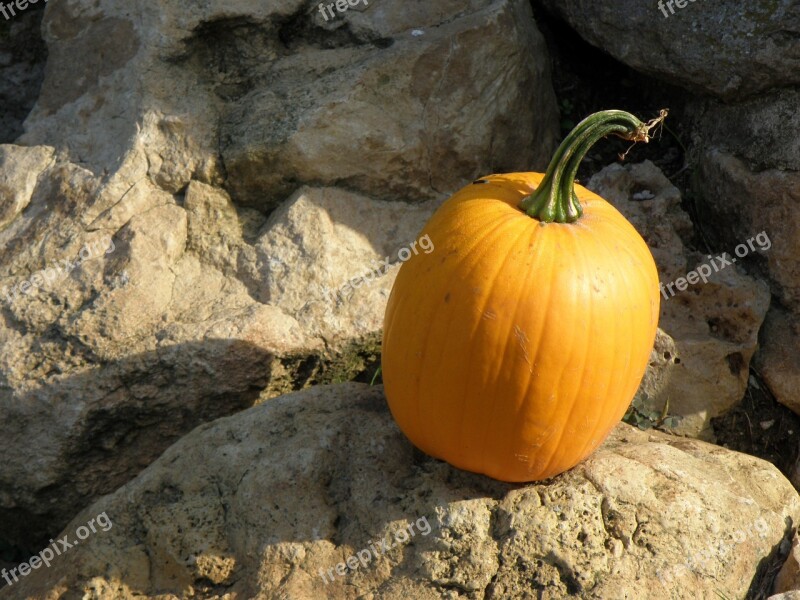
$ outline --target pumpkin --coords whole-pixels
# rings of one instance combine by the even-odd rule
[[[583,120],[560,145],[545,173],[511,173],[485,176],[457,192],[437,210],[421,232],[433,242],[433,252],[414,254],[400,269],[390,295],[385,314],[381,365],[385,392],[391,413],[402,432],[421,450],[456,467],[510,483],[547,479],[574,466],[597,448],[623,416],[643,377],[655,338],[659,312],[659,278],[652,255],[639,233],[610,203],[574,182],[579,163],[593,144],[610,133],[634,141],[649,141],[651,131],[667,114],[645,124],[625,111],[602,111]]]

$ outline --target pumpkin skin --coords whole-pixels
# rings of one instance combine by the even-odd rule
[[[513,173],[487,176],[457,192],[436,211],[420,235],[428,235],[435,246],[433,252],[415,254],[401,266],[389,299],[384,322],[382,365],[385,392],[392,415],[403,433],[421,450],[456,467],[508,482],[534,481],[552,477],[576,465],[600,445],[623,416],[643,377],[655,338],[660,306],[658,273],[649,248],[633,226],[609,203],[580,185],[573,186],[584,213],[574,223],[544,223],[526,214],[518,205],[543,181],[541,173]]]

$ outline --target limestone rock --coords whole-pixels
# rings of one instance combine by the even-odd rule
[[[379,336],[385,304],[403,248],[414,241],[433,206],[376,202],[338,189],[301,189],[267,220],[259,212],[236,206],[222,189],[192,181],[181,205],[171,195],[144,182],[115,199],[111,189],[74,165],[58,162],[46,168],[31,190],[18,184],[18,194],[28,197],[25,218],[16,217],[0,235],[5,246],[0,282],[5,323],[0,323],[0,414],[0,446],[18,458],[0,467],[0,523],[5,539],[16,542],[47,539],[83,505],[123,484],[176,439],[200,423],[251,406],[263,389],[266,397],[305,385],[323,366],[345,380],[364,366],[348,354]],[[368,272],[387,256],[392,264],[349,295],[342,286]],[[47,159],[49,152],[10,146],[8,152]],[[88,247],[87,261],[77,260]],[[21,171],[8,168],[9,177]]]
[[[710,102],[694,108],[697,130],[695,151],[699,168],[694,183],[698,209],[704,231],[717,243],[732,248],[761,232],[770,239],[769,248],[753,256],[751,270],[769,282],[773,296],[777,300],[761,337],[758,366],[775,398],[796,412],[800,411],[797,382],[800,369],[796,359],[796,334],[800,303],[800,219],[795,208],[800,200],[800,120],[796,108],[800,99],[800,89],[786,89],[729,105]]]
[[[198,428],[169,449],[134,480],[77,515],[59,537],[77,538],[89,522],[108,520],[113,526],[97,530],[46,569],[39,569],[0,593],[0,598],[46,598],[68,591],[102,599],[207,597],[226,598],[500,598],[647,598],[651,600],[713,597],[716,592],[742,599],[759,571],[776,567],[770,551],[790,535],[787,531],[800,516],[800,498],[773,465],[699,441],[640,431],[621,423],[595,455],[567,473],[537,485],[509,485],[455,469],[415,451],[393,423],[380,388],[357,384],[309,388]]]
[[[657,338],[649,369],[639,393],[645,395],[647,410],[660,411],[669,400],[669,412],[682,417],[676,432],[711,439],[710,419],[724,412],[742,399],[747,385],[750,360],[756,349],[758,332],[769,305],[770,296],[766,285],[744,274],[733,264],[712,273],[705,283],[699,280],[684,291],[665,287],[703,264],[710,264],[709,257],[693,251],[687,245],[692,229],[688,215],[681,209],[679,192],[651,162],[627,166],[611,165],[595,175],[589,183],[589,187],[613,204],[629,219],[648,243],[658,267],[662,287],[660,327],[668,337],[661,335]]]
[[[375,3],[325,21],[317,9],[300,0],[272,4],[186,1],[158,6],[114,0],[79,0],[49,9],[43,27],[51,55],[40,99],[27,122],[22,144],[52,144],[97,173],[146,154],[148,179],[170,193],[180,192],[191,179],[226,188],[236,203],[256,207],[266,214],[303,184],[318,186],[339,185],[380,199],[423,201],[453,192],[472,177],[496,171],[543,167],[556,140],[558,119],[546,47],[525,0],[495,0],[491,3],[419,3],[420,10],[388,10]],[[114,49],[104,47],[113,36]]]
[[[546,50],[526,0],[426,3],[413,13],[369,3],[370,19],[355,9],[328,21],[302,0],[149,4],[124,0],[76,0],[49,4],[41,27],[49,52],[42,89],[17,146],[4,147],[0,156],[0,292],[0,362],[0,453],[17,458],[0,466],[0,529],[6,542],[25,545],[47,539],[82,507],[130,479],[176,439],[199,424],[318,380],[345,380],[363,371],[366,358],[375,356],[385,302],[402,250],[413,242],[426,216],[451,188],[488,171],[542,166],[559,127]],[[90,260],[74,264],[84,248],[101,248]],[[367,286],[360,278],[375,274],[377,260],[381,271]]]
[[[800,198],[800,170],[795,171],[776,168],[755,171],[741,159],[712,147],[701,158],[698,188],[704,199],[699,208],[704,222],[712,224],[707,228],[719,240],[732,248],[763,230],[769,237],[772,246],[754,261],[769,278],[774,295],[787,307],[800,311],[800,218],[794,209]]]
[[[352,35],[390,40],[376,48],[357,43],[349,52],[311,51],[274,63],[269,86],[259,86],[241,98],[224,124],[222,154],[232,183],[231,194],[245,203],[262,206],[269,195],[284,195],[300,182],[338,183],[378,198],[423,200],[437,194],[450,194],[473,178],[491,172],[526,170],[545,167],[556,133],[551,126],[557,119],[549,84],[549,69],[541,59],[547,56],[542,37],[532,28],[528,4],[514,0],[489,3],[485,9],[467,11],[453,3],[436,10],[406,11],[415,18],[396,19],[396,10],[383,11],[379,4],[361,14],[354,12],[341,16],[343,22],[351,17],[357,22]],[[444,23],[442,8],[452,12]]]
[[[778,595],[778,600],[800,600],[800,541],[796,535],[791,543],[791,549],[781,569],[776,578],[773,591]]]
[[[269,235],[261,238],[255,247],[257,267],[262,276],[257,298],[280,306],[300,322],[306,323],[313,333],[329,340],[340,337],[343,331],[352,336],[381,331],[386,304],[395,277],[402,262],[414,254],[435,252],[436,240],[428,238],[418,241],[418,234],[434,211],[436,203],[409,205],[402,203],[376,203],[366,197],[333,189],[316,189],[302,188],[269,217]]]
[[[755,0],[746,4],[679,0],[675,2],[644,3],[633,0],[591,3],[574,0],[543,0],[543,4],[570,24],[585,40],[637,70],[686,87],[695,92],[711,94],[727,98],[742,97],[772,88],[800,84],[800,10],[793,0]]]
[[[800,103],[800,88],[774,89],[756,97],[734,102],[724,102],[713,100],[692,100],[686,111],[691,117],[695,141],[699,147],[707,152],[714,149],[724,154],[735,156],[744,162],[748,168],[757,173],[769,169],[800,171],[800,112],[796,109]],[[713,231],[715,225],[712,221],[709,225]],[[704,183],[701,178],[697,183]]]
[[[797,341],[800,334],[800,318],[794,313],[776,308],[769,312],[762,333],[762,346],[756,356],[756,364],[771,392],[778,401],[800,415],[800,358],[797,351]],[[798,472],[795,481],[800,486],[800,472]]]
[[[0,231],[15,219],[28,205],[39,175],[52,163],[54,151],[48,147],[23,147],[11,145],[0,145]]]

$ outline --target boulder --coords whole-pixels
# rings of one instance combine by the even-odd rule
[[[796,208],[800,198],[800,120],[796,108],[800,99],[800,89],[782,89],[755,98],[730,104],[711,102],[696,103],[692,109],[696,128],[694,152],[698,163],[698,171],[693,183],[702,230],[717,244],[733,249],[760,232],[769,239],[769,248],[759,253],[752,253],[751,270],[767,280],[776,301],[761,337],[761,347],[757,356],[757,364],[775,398],[796,412],[800,411],[797,389],[800,367],[795,357],[796,339],[791,333],[797,330],[800,311],[800,222]]]
[[[385,300],[402,257],[435,205],[453,188],[486,171],[541,167],[554,144],[558,126],[547,53],[527,2],[520,0],[427,3],[412,14],[367,3],[369,19],[355,8],[328,20],[304,2],[182,2],[160,5],[118,0],[77,0],[49,4],[41,27],[49,52],[42,88],[17,145],[0,147],[0,415],[0,452],[17,458],[0,466],[0,543],[25,548],[49,538],[82,507],[123,484],[179,437],[201,423],[312,383],[351,379],[376,360]]]
[[[680,85],[700,94],[709,94],[728,99],[752,95],[772,88],[800,84],[800,56],[798,52],[800,29],[800,11],[795,3],[788,1],[755,0],[747,3],[722,3],[682,0],[643,3],[632,0],[590,3],[577,0],[541,0],[545,7],[567,22],[588,42],[635,69],[660,79]]]
[[[201,426],[175,444],[135,479],[78,514],[58,537],[73,546],[53,559],[50,568],[38,568],[0,590],[0,598],[46,598],[69,592],[101,599],[206,597],[225,598],[514,598],[647,598],[651,600],[712,597],[719,591],[735,599],[762,588],[762,577],[780,565],[782,557],[772,550],[789,538],[800,514],[799,495],[774,466],[759,459],[694,440],[619,425],[603,446],[580,466],[550,480],[530,485],[507,484],[458,470],[415,451],[393,423],[380,387],[347,384],[314,387]]]
[[[0,144],[11,143],[23,132],[23,123],[36,102],[44,75],[44,68],[47,56],[47,49],[40,32],[45,3],[37,5],[29,4],[27,9],[17,13],[14,17],[0,21],[0,105],[4,108],[0,114]]]
[[[797,352],[797,341],[800,334],[800,317],[795,313],[776,308],[769,312],[761,334],[762,344],[756,358],[755,363],[770,391],[777,400],[795,413],[800,415],[800,357]],[[793,479],[800,487],[800,468]]]
[[[54,160],[54,149],[46,146],[30,147],[23,147],[11,145],[0,145],[0,231],[17,218],[24,209],[28,206],[39,176]]]
[[[633,224],[648,243],[657,265],[662,286],[660,326],[648,371],[638,393],[643,413],[661,413],[667,401],[669,413],[681,417],[674,432],[712,440],[710,420],[740,402],[747,388],[750,361],[757,347],[758,333],[769,306],[770,297],[767,285],[746,275],[734,264],[715,270],[721,261],[691,249],[692,224],[687,214],[682,210],[680,193],[654,164],[647,162],[631,165],[611,165],[594,175],[587,186],[617,207]],[[682,291],[672,284],[704,264],[711,273],[705,282],[699,279]]]
[[[766,232],[773,246],[754,262],[757,269],[769,277],[773,293],[785,306],[795,310],[800,309],[800,241],[800,219],[793,207],[800,199],[800,171],[783,170],[774,168],[758,171],[753,170],[741,159],[716,149],[709,149],[702,157],[697,182],[703,201],[699,209],[704,223],[714,223],[707,228],[714,238],[732,248],[760,232]]]
[[[261,213],[234,205],[223,190],[193,180],[179,205],[171,195],[145,184],[115,202],[91,175],[70,164],[57,163],[45,169],[26,204],[25,218],[16,218],[0,235],[7,243],[0,272],[0,300],[5,322],[0,322],[0,414],[0,449],[17,458],[0,467],[0,529],[5,540],[20,546],[51,537],[82,506],[122,485],[178,438],[202,422],[252,406],[262,390],[266,398],[319,381],[346,380],[358,374],[377,355],[385,303],[400,262],[433,208],[430,204],[381,203],[338,189],[302,188],[266,220]],[[11,180],[36,162],[14,159]],[[26,157],[37,149],[12,147],[6,150]],[[91,222],[89,234],[80,230],[81,220]],[[19,185],[19,198],[31,192]]]
[[[490,3],[418,3],[421,8],[403,16],[374,4],[357,7],[326,20],[317,9],[300,0],[288,0],[275,5],[213,1],[200,4],[186,1],[155,7],[145,3],[80,0],[50,8],[42,28],[51,53],[40,98],[26,125],[22,144],[51,144],[96,172],[118,168],[141,153],[147,157],[147,178],[166,191],[179,192],[193,179],[225,187],[235,202],[269,212],[301,185],[342,186],[380,199],[422,201],[448,194],[482,173],[544,167],[558,135],[558,116],[546,48],[525,0],[495,0]],[[114,49],[106,49],[108,38],[115,38]]]
[[[775,580],[773,592],[779,596],[771,597],[770,600],[800,600],[800,540],[796,535],[790,544],[791,549],[784,563]],[[790,545],[787,540],[785,544]]]

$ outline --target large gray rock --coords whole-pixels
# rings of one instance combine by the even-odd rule
[[[43,27],[51,53],[41,97],[27,123],[23,144],[52,144],[97,173],[144,153],[148,161],[147,177],[168,192],[180,191],[192,178],[211,184],[223,183],[235,201],[267,212],[303,184],[339,185],[382,199],[424,200],[454,191],[471,178],[486,172],[544,167],[554,144],[558,118],[545,45],[533,21],[529,4],[523,0],[499,0],[489,3],[418,3],[419,9],[387,9],[371,3],[363,16],[356,8],[327,21],[303,0],[287,0],[276,5],[253,2],[181,2],[155,6],[142,2],[84,0],[51,6]]]
[[[717,591],[741,599],[758,578],[781,564],[771,550],[791,535],[791,526],[800,516],[800,498],[786,479],[769,463],[695,440],[642,432],[621,423],[596,454],[569,472],[537,485],[511,485],[457,470],[415,451],[393,423],[380,388],[357,384],[311,388],[200,427],[177,443],[129,484],[83,511],[59,534],[70,542],[83,535],[86,541],[1,592],[0,598],[50,598],[66,590],[101,600],[137,598],[354,598],[416,599],[463,598],[630,599],[666,600],[712,598]]]
[[[800,311],[800,217],[795,209],[800,199],[800,170],[786,170],[778,168],[757,169],[738,157],[712,146],[702,154],[696,185],[703,201],[697,204],[705,228],[717,243],[732,249],[760,232],[765,232],[772,246],[761,254],[753,253],[753,266],[769,278],[773,293],[785,306]]]
[[[755,0],[747,3],[682,0],[658,2],[640,2],[636,0],[613,0],[609,2],[587,2],[580,0],[542,0],[543,5],[566,21],[588,42],[637,70],[688,88],[693,91],[727,98],[742,97],[773,88],[800,83],[800,8],[794,0]]]
[[[351,379],[376,357],[385,302],[403,249],[411,244],[433,207],[462,182],[487,171],[542,166],[556,139],[557,116],[546,51],[526,1],[420,3],[419,11],[369,5],[369,19],[354,9],[327,22],[303,0],[151,4],[124,0],[77,0],[49,3],[42,28],[50,53],[42,90],[18,146],[3,147],[0,162],[0,291],[7,288],[0,305],[0,420],[0,453],[17,458],[0,466],[0,531],[5,541],[24,545],[48,538],[82,507],[130,479],[172,442],[198,424],[275,395],[315,382]],[[64,266],[83,252],[93,254],[84,264]]]
[[[756,364],[770,391],[778,401],[796,413],[800,415],[800,356],[798,352],[798,336],[800,336],[800,316],[795,312],[775,308],[769,312],[761,335],[762,345],[756,357]],[[792,480],[800,487],[800,468],[796,468]]]
[[[736,156],[755,172],[771,169],[800,171],[800,88],[788,88],[774,90],[739,102],[723,102],[711,100],[694,100],[687,110],[691,117],[691,126],[697,146],[707,151],[714,149],[724,154]]]
[[[414,241],[433,206],[373,201],[341,190],[303,188],[266,220],[256,211],[235,206],[224,191],[196,181],[189,185],[181,206],[170,194],[143,185],[113,203],[91,175],[70,164],[50,163],[50,153],[36,149],[5,147],[6,154],[31,158],[6,160],[6,179],[23,182],[16,188],[27,209],[2,232],[0,355],[0,448],[18,459],[0,466],[0,525],[5,539],[20,543],[47,538],[89,501],[122,485],[170,444],[197,424],[251,406],[263,389],[267,398],[318,380],[348,379],[364,368],[364,356],[376,354],[386,299],[399,266],[397,253]],[[23,186],[37,155],[44,170],[32,192]],[[88,233],[81,230],[81,220],[91,223]],[[87,259],[78,266],[67,265],[85,255]]]
[[[773,296],[778,300],[767,321],[757,358],[758,366],[775,398],[796,412],[800,412],[800,400],[797,383],[800,378],[800,364],[797,360],[797,332],[800,325],[800,218],[796,212],[800,199],[800,117],[796,108],[800,102],[800,89],[787,89],[732,104],[707,102],[694,105],[695,137],[694,155],[699,170],[693,181],[702,230],[718,245],[732,249],[761,231],[770,238],[769,250],[754,254],[748,267],[769,282]]]
[[[688,216],[682,209],[680,193],[654,164],[648,162],[631,165],[611,165],[592,177],[588,186],[617,207],[634,225],[648,243],[657,265],[662,286],[660,325],[661,333],[657,336],[649,367],[639,391],[642,413],[660,412],[669,401],[669,413],[682,417],[673,431],[712,440],[711,419],[725,412],[743,398],[748,382],[750,361],[757,347],[758,333],[769,306],[770,298],[768,287],[741,272],[734,264],[711,274],[704,283],[701,279],[683,291],[668,286],[704,264],[709,265],[709,257],[691,250],[688,243],[692,235],[692,226]]]

